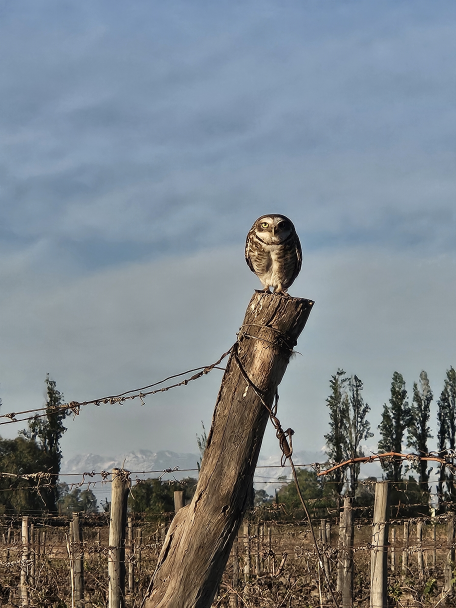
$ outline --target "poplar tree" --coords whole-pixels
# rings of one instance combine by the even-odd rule
[[[326,401],[329,408],[330,420],[330,432],[325,436],[326,444],[326,452],[332,461],[338,462],[362,456],[361,442],[373,436],[370,430],[370,424],[366,417],[371,408],[362,398],[363,383],[356,375],[349,378],[345,376],[344,370],[338,369],[337,373],[331,377],[330,384],[332,392]],[[359,472],[359,465],[352,464],[349,466],[350,476],[349,491],[351,496],[354,496]],[[333,474],[336,491],[340,495],[343,489],[345,477],[341,469],[337,469]]]
[[[330,429],[329,433],[324,436],[326,444],[325,449],[327,455],[331,461],[336,463],[341,462],[346,458],[347,450],[347,444],[346,423],[348,412],[348,398],[345,391],[345,385],[347,381],[344,370],[339,368],[336,373],[331,377],[330,382],[331,394],[326,400],[326,404],[329,409],[329,423]],[[343,469],[338,469],[332,473],[332,478],[336,492],[340,496],[344,487],[345,475]]]
[[[370,406],[364,402],[362,395],[363,384],[359,377],[355,375],[348,380],[348,414],[346,420],[347,442],[347,452],[348,458],[356,458],[364,455],[361,442],[373,437],[373,433],[370,430],[370,423],[367,419],[367,415],[370,410]],[[349,466],[350,474],[350,495],[354,498],[360,468],[360,464],[352,464]]]
[[[454,460],[454,452],[456,444],[456,370],[451,366],[447,371],[443,389],[438,402],[438,421],[439,425],[438,430],[439,450],[443,456],[449,456],[452,463]],[[439,479],[439,493],[441,499],[443,492],[443,481],[446,480],[447,492],[450,500],[454,500],[456,493],[454,487],[454,474],[452,470],[445,467],[441,465]]]
[[[378,444],[379,453],[395,452],[400,453],[402,450],[402,446],[405,430],[409,427],[411,413],[407,397],[407,393],[403,377],[399,372],[394,372],[391,385],[391,395],[389,401],[389,405],[384,403],[381,423],[378,427],[381,438]],[[402,476],[402,459],[393,457],[390,461],[382,459],[381,465],[386,473],[386,479],[399,482]]]
[[[419,387],[416,381],[413,386],[413,400],[410,412],[410,424],[408,428],[408,435],[407,446],[410,447],[420,455],[424,455],[428,454],[428,439],[432,438],[430,426],[428,426],[430,415],[430,406],[433,396],[426,371],[422,371],[420,374]],[[421,460],[411,466],[418,471],[420,488],[424,492],[429,492],[428,481],[429,479],[428,464],[426,460]]]

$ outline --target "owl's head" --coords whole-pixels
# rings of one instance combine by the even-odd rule
[[[279,244],[285,241],[295,230],[293,223],[286,216],[275,214],[267,214],[257,219],[253,226],[255,233],[261,240],[267,244]]]

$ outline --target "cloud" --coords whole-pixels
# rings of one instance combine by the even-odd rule
[[[377,6],[354,2],[342,5],[290,2],[286,9],[276,2],[210,7],[204,1],[189,6],[177,1],[173,9],[140,2],[127,9],[119,3],[96,2],[89,7],[49,0],[37,10],[31,2],[4,10],[0,50],[9,60],[3,68],[4,94],[0,114],[2,190],[0,194],[1,235],[16,249],[44,238],[57,244],[63,240],[74,259],[90,269],[143,255],[143,243],[156,256],[240,243],[248,224],[268,209],[281,209],[295,219],[310,248],[373,242],[392,247],[444,252],[455,248],[450,227],[454,219],[454,134],[456,125],[451,84],[455,47],[454,4],[440,1],[440,11],[431,11],[425,2],[387,2]]]

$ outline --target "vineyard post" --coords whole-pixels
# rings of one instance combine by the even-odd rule
[[[184,505],[184,491],[174,491],[174,508],[176,514]]]
[[[130,484],[128,471],[115,468],[112,471],[110,520],[109,535],[108,560],[108,608],[120,608],[124,606],[125,583],[125,536],[127,505]]]
[[[232,583],[233,591],[230,595],[230,600],[229,604],[230,608],[238,608],[238,599],[237,590],[239,583],[239,565],[238,548],[239,544],[237,538],[234,542],[232,554],[233,558],[233,576]]]
[[[82,527],[81,527],[78,513],[73,513],[73,519],[72,524],[73,536],[71,540],[73,544],[74,584],[74,590],[75,608],[82,608],[83,604],[84,592],[83,567],[83,554],[82,531]]]
[[[339,594],[342,590],[343,578],[343,557],[344,545],[345,523],[345,498],[344,500],[344,510],[340,512],[339,527],[338,550],[338,556],[339,556],[337,569],[336,590]]]
[[[134,593],[134,553],[133,530],[133,523],[132,518],[133,517],[129,516],[127,526],[127,541],[126,550],[128,550],[128,560],[127,558],[128,566],[128,592],[130,595]]]
[[[322,553],[323,565],[326,577],[329,581],[330,575],[330,567],[327,552],[328,545],[327,530],[327,524],[326,519],[321,519],[320,524],[320,538],[322,546],[323,551]]]
[[[282,379],[298,338],[304,327],[313,305],[312,301],[272,293],[256,292],[250,302],[235,345],[231,351],[216,403],[211,429],[208,436],[196,492],[190,504],[181,509],[175,516],[167,534],[145,601],[146,608],[210,608],[228,559],[234,539],[249,503],[255,469],[269,413],[267,407],[273,411],[277,388]]]
[[[416,533],[418,549],[417,554],[417,562],[419,579],[422,580],[424,577],[424,565],[422,545],[423,533],[423,522],[418,520],[416,528]]]
[[[446,594],[445,600],[452,598],[453,578],[453,572],[455,557],[455,549],[453,544],[455,536],[455,521],[453,513],[449,513],[447,523],[447,545],[448,549],[447,558],[444,570],[444,594]]]
[[[377,482],[375,489],[374,514],[373,519],[372,541],[371,560],[371,583],[370,608],[386,608],[387,604],[387,556],[388,534],[387,512],[388,506],[388,491],[389,487],[388,482]]]
[[[29,604],[28,599],[28,564],[30,547],[29,546],[29,531],[28,516],[23,516],[22,519],[21,537],[22,547],[21,572],[20,578],[21,598],[21,606],[26,608]]]
[[[408,572],[408,558],[409,536],[409,529],[410,525],[409,521],[404,521],[403,528],[403,541],[402,564],[402,573],[403,577],[406,577]]]
[[[436,565],[436,561],[437,553],[436,546],[437,548],[436,541],[436,522],[434,518],[432,521],[432,538],[433,542],[432,559],[432,565],[435,569]]]
[[[245,582],[248,582],[250,578],[250,545],[251,547],[249,532],[249,525],[248,521],[244,521],[243,527],[244,535],[244,545],[245,551],[244,556],[245,554],[244,561],[244,578]]]
[[[141,568],[142,546],[142,529],[138,527],[136,531],[136,544],[135,548],[136,556],[136,561],[138,573],[140,576],[141,572]]]
[[[35,530],[33,522],[30,526],[30,534],[29,532],[30,538],[30,582],[33,587],[35,580],[35,563],[36,559],[35,554]]]
[[[342,557],[341,562],[342,566],[340,580],[342,600],[342,608],[352,608],[353,604],[353,548],[354,534],[353,515],[352,502],[350,497],[344,497],[344,509],[341,521],[343,521],[343,527],[341,531],[342,535]]]
[[[391,530],[391,555],[390,559],[391,563],[391,571],[394,572],[396,568],[396,550],[395,546],[396,536],[396,527],[392,525]]]
[[[255,573],[257,577],[257,578],[261,575],[260,554],[260,525],[256,523],[255,530]]]

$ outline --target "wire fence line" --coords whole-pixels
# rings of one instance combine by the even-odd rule
[[[207,366],[192,369],[172,375],[146,386],[140,388],[134,389],[118,394],[81,402],[73,401],[55,406],[48,406],[3,414],[0,418],[7,418],[8,420],[0,422],[0,425],[11,424],[31,420],[37,417],[43,417],[49,414],[55,414],[62,412],[77,416],[83,406],[90,405],[100,406],[103,404],[123,404],[127,401],[136,399],[140,399],[142,405],[145,405],[144,397],[164,392],[181,386],[185,386],[209,373],[214,369],[225,369],[219,367],[220,362],[231,353],[233,346],[229,350],[222,354],[220,358],[215,362]],[[191,377],[174,384],[154,390],[146,390],[175,378],[190,374],[190,373],[195,372]],[[17,416],[22,416],[26,414],[33,414],[33,415],[18,419]],[[43,412],[39,414],[36,412]]]
[[[380,460],[388,460],[394,457],[404,461],[413,462],[434,460],[446,467],[456,467],[452,461],[454,455],[436,456],[436,452],[420,455],[413,453],[403,454],[390,452],[385,454],[381,453],[360,458],[347,460],[341,463],[325,462],[297,463],[293,464],[297,468],[313,469],[319,478],[328,475],[338,468],[347,467],[353,464],[365,464]],[[98,471],[68,472],[55,473],[44,471],[29,473],[22,473],[0,472],[0,478],[35,479],[49,479],[53,477],[66,477],[77,476],[83,478],[101,476],[104,481],[108,481],[113,470],[104,470]],[[127,470],[130,475],[158,474],[162,477],[167,474],[189,472],[199,473],[198,467],[181,469],[177,464],[176,466],[159,469]],[[255,470],[266,469],[281,469],[292,468],[290,464],[285,463],[275,465],[258,465]],[[360,485],[374,485],[377,480],[367,479],[360,479],[356,482]],[[386,479],[384,481],[391,484],[403,483],[407,485],[408,479],[401,482]],[[270,478],[271,481],[289,482],[293,479],[279,480],[275,478]],[[324,484],[339,483],[330,479],[325,479]],[[123,470],[122,466],[117,468],[119,472]],[[421,482],[428,485],[432,482]],[[323,467],[331,467],[326,469]]]

